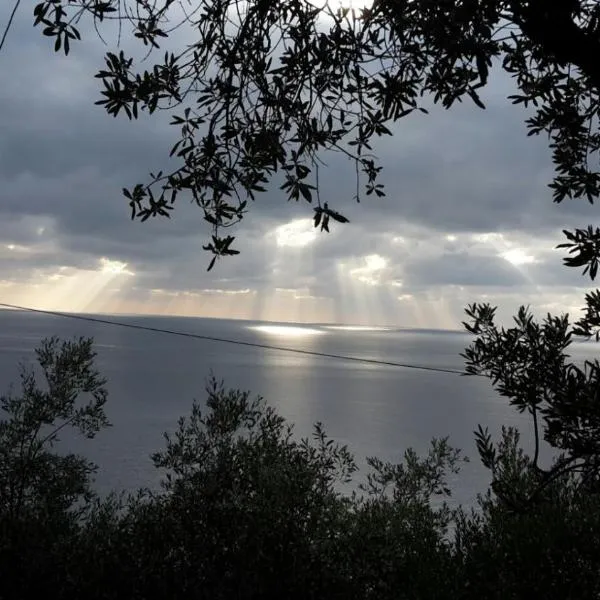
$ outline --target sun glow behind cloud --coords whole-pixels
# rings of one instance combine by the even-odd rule
[[[90,269],[80,269],[64,265],[51,270],[37,270],[30,281],[22,284],[11,286],[9,295],[11,303],[26,307],[73,312],[103,312],[111,303],[120,292],[125,279],[134,276],[133,271],[127,269],[127,263],[111,260],[105,257],[101,257],[98,262],[98,268],[94,270]]]
[[[371,286],[378,285],[382,282],[383,275],[388,263],[387,259],[377,254],[373,254],[364,257],[364,264],[359,267],[350,270],[350,275],[358,281]]]
[[[316,229],[314,228],[313,223],[310,219],[296,219],[282,225],[278,226],[275,230],[276,246],[280,247],[302,248],[315,242],[317,235]]]
[[[344,323],[367,327],[380,326],[389,322],[390,311],[395,311],[397,307],[394,289],[401,283],[392,273],[389,259],[377,253],[373,253],[361,257],[339,262],[337,266],[337,279],[341,300],[339,304],[335,320],[339,323]]]
[[[502,258],[520,272],[523,277],[531,284],[537,285],[526,266],[538,262],[537,258],[533,253],[533,249],[525,249],[522,245],[515,242],[502,233],[488,233],[473,235],[471,239],[476,244],[481,246],[483,250],[491,249],[496,257]]]
[[[104,257],[100,258],[101,272],[104,273],[108,273],[114,275],[135,275],[132,271],[127,270],[127,263],[109,259]]]
[[[311,218],[300,218],[281,224],[264,236],[265,252],[265,264],[269,274],[268,280],[257,297],[253,319],[257,320],[299,323],[326,322],[332,319],[332,299],[318,294],[313,289],[318,279],[319,270],[315,262],[315,247],[320,237]]]
[[[518,266],[532,263],[537,262],[535,257],[527,252],[520,248],[514,248],[501,254],[502,258],[503,258],[514,266]]]

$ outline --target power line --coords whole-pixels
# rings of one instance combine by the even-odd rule
[[[0,307],[73,319],[102,324],[184,337],[203,340],[278,351],[287,352],[324,358],[328,358],[394,367],[461,375],[467,374],[456,369],[427,366],[365,358],[292,348],[252,342],[237,340],[154,327],[114,321],[99,318],[20,306],[6,303],[0,303]]]
[[[9,18],[7,25],[6,25],[1,39],[0,40],[0,50],[2,50],[6,40],[6,38],[11,27],[13,20],[18,9],[20,4],[21,0],[16,0]]]

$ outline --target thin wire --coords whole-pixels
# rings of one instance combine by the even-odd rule
[[[0,41],[0,51],[3,47],[6,39],[16,13],[20,4],[21,0],[16,0],[15,4],[12,11],[7,24],[4,30],[2,38]]]
[[[129,323],[118,322],[99,318],[20,306],[6,303],[0,303],[0,307],[85,321],[128,328],[184,337],[265,349],[328,358],[394,367],[461,375],[466,375],[465,371],[460,371],[456,369],[432,367],[423,365],[418,365],[358,357],[291,348],[252,342],[248,342],[181,331],[171,330]]]

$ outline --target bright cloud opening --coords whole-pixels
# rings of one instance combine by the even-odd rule
[[[351,270],[350,275],[357,280],[368,285],[378,285],[381,283],[382,271],[387,267],[388,261],[383,257],[377,254],[374,254],[364,257],[365,265]]]
[[[536,257],[529,251],[520,246],[520,240],[513,241],[509,239],[501,233],[485,233],[472,236],[473,241],[484,244],[492,249],[497,257],[501,257],[515,267],[519,267],[523,265],[531,264],[537,262]]]
[[[534,256],[526,253],[525,251],[519,248],[506,251],[500,256],[513,265],[518,266],[526,264],[530,264],[536,262],[536,260]]]
[[[311,219],[297,219],[276,228],[275,232],[277,247],[292,247],[297,248],[307,246],[315,241],[317,234]]]
[[[9,252],[16,253],[25,253],[30,252],[30,248],[26,246],[12,243],[10,244],[5,245],[5,247]]]
[[[127,270],[128,263],[123,262],[109,259],[101,256],[100,261],[101,267],[101,273],[109,273],[115,275],[135,275],[132,271]]]
[[[486,233],[476,234],[472,236],[472,239],[477,242],[484,243],[488,243],[492,245],[505,245],[507,243],[503,234],[494,232],[490,232]]]

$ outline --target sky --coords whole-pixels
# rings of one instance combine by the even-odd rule
[[[553,204],[549,188],[553,170],[546,139],[526,137],[525,111],[505,99],[514,89],[510,80],[499,72],[481,96],[487,107],[485,112],[466,102],[447,111],[441,108],[406,118],[374,148],[384,169],[381,180],[387,187],[387,197],[354,203],[353,165],[334,156],[320,173],[323,199],[350,219],[350,224],[335,225],[329,234],[313,229],[311,204],[290,202],[275,188],[258,198],[236,232],[239,256],[220,260],[211,272],[206,271],[210,256],[201,249],[211,232],[200,211],[182,199],[170,220],[130,221],[129,207],[120,190],[145,180],[148,172],[162,170],[177,135],[166,113],[136,121],[111,117],[93,103],[100,98],[100,82],[92,76],[102,67],[106,48],[93,32],[83,29],[84,41],[73,47],[68,57],[53,52],[49,40],[32,27],[32,3],[23,3],[0,56],[0,302],[51,310],[82,312],[177,315],[278,321],[459,329],[466,304],[485,301],[499,306],[499,316],[506,322],[522,303],[540,313],[578,313],[590,282],[577,271],[562,266],[561,229],[594,223],[596,207],[579,200]],[[12,3],[4,3],[0,11],[0,30],[8,18]]]

